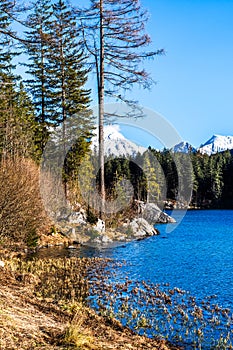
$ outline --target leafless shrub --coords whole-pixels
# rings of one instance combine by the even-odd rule
[[[2,161],[0,169],[0,241],[8,240],[18,242],[23,242],[29,245],[35,244],[39,232],[43,230],[48,223],[40,196],[39,185],[39,173],[38,166],[33,161],[26,159],[9,159]]]

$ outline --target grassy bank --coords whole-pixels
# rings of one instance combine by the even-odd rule
[[[93,266],[100,269],[107,263],[102,259],[55,259],[26,261],[21,258],[12,258],[4,261],[6,266],[0,268],[0,343],[0,349],[4,350],[17,349],[94,349],[98,350],[119,349],[177,349],[163,340],[154,340],[134,334],[130,329],[124,328],[116,319],[98,315],[85,304],[85,298],[88,292],[88,287],[85,277],[88,269],[90,274]]]

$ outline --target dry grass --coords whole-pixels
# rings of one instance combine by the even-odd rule
[[[33,277],[19,281],[16,279],[17,275],[9,269],[0,268],[0,345],[0,350],[21,350],[44,349],[48,350],[55,349],[59,349],[63,350],[68,349],[104,350],[117,349],[132,350],[155,349],[167,350],[177,348],[169,346],[165,341],[158,341],[138,336],[128,329],[123,327],[119,322],[114,319],[99,316],[92,310],[79,303],[62,306],[54,302],[54,300],[46,300],[35,296],[34,289],[37,279]]]
[[[57,334],[62,334],[64,327],[64,322],[67,322],[66,317],[60,312],[59,308],[54,305],[43,302],[33,296],[30,284],[25,285],[16,281],[14,276],[6,272],[1,269],[0,282],[0,322],[1,326],[0,331],[0,350],[21,349],[54,349],[52,341]]]
[[[85,349],[94,349],[94,345],[93,345],[95,341],[92,335],[91,334],[90,330],[88,330],[83,327],[84,323],[85,316],[83,310],[83,308],[80,303],[80,306],[76,312],[76,313],[70,324],[68,324],[65,330],[63,341],[64,344],[77,346],[76,347],[76,348]]]

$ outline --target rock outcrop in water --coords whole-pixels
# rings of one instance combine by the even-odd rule
[[[157,223],[174,223],[176,222],[175,219],[170,216],[162,211],[161,210],[155,203],[149,203],[139,202],[138,204],[139,208],[139,212],[141,216],[151,224],[153,225]]]
[[[175,223],[174,219],[165,213],[154,203],[145,203],[140,201],[136,201],[137,211],[138,215],[130,220],[126,218],[126,222],[119,223],[119,226],[113,229],[105,229],[105,222],[99,219],[98,219],[96,223],[92,225],[87,222],[87,216],[84,209],[70,214],[65,218],[63,217],[59,222],[59,230],[65,234],[71,241],[88,245],[106,245],[113,244],[117,242],[125,242],[137,239],[141,239],[159,234],[158,230],[153,227],[157,223]]]
[[[134,220],[130,222],[129,226],[131,229],[134,237],[138,238],[142,238],[150,236],[153,236],[158,234],[158,231],[143,218],[135,218]]]

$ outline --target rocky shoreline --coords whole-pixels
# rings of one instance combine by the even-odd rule
[[[152,236],[159,235],[159,231],[153,226],[158,223],[176,223],[175,219],[174,219],[164,212],[154,203],[146,203],[137,201],[137,217],[120,222],[117,227],[111,228],[106,228],[103,220],[98,219],[96,223],[92,225],[87,221],[87,215],[85,210],[81,208],[79,211],[74,212],[58,217],[54,232],[50,233],[55,237],[57,233],[61,234],[65,239],[65,243],[69,249],[75,248],[78,245],[83,245],[95,247],[102,246],[114,246],[135,240],[140,240]],[[51,246],[51,243],[42,243],[42,246]]]

